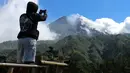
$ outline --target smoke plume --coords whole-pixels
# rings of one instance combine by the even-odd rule
[[[110,34],[115,34],[126,33],[130,33],[130,17],[127,17],[124,21],[120,23],[116,22],[112,19],[108,18],[103,18],[97,19],[94,21],[87,18],[81,15],[77,14],[74,14],[69,16],[68,15],[67,19],[70,24],[75,25],[76,25],[76,23],[80,21],[82,25],[85,25],[86,27],[86,29],[84,28],[86,30],[88,30],[88,27],[96,30],[101,32],[106,33],[106,32]]]

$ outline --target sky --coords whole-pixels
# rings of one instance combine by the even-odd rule
[[[129,16],[130,16],[130,0],[40,0],[39,2],[41,7],[44,9],[45,7],[48,11],[49,15],[49,19],[51,20],[56,19],[64,15],[66,16],[69,15],[76,13],[77,13],[93,20],[95,20],[99,18],[110,18],[116,21],[116,22],[120,22],[124,21],[125,18]]]
[[[26,6],[29,1],[32,1],[39,5],[39,8],[42,9],[47,9],[48,13],[48,16],[47,21],[39,23],[38,28],[41,34],[39,36],[39,40],[53,40],[57,38],[59,34],[58,34],[51,30],[48,26],[48,24],[63,16],[67,16],[67,20],[70,24],[74,25],[78,25],[75,23],[78,21],[80,21],[82,25],[85,25],[84,30],[86,30],[86,33],[89,29],[87,27],[92,28],[101,32],[106,32],[110,34],[111,34],[130,33],[130,8],[129,10],[130,4],[130,0],[0,0],[0,42],[11,40],[17,40],[17,35],[20,30],[19,25],[19,16],[26,11]]]
[[[124,21],[125,18],[129,16],[130,16],[130,0],[39,0],[39,4],[41,9],[47,9],[48,11],[48,22],[54,21],[56,19],[62,16],[66,16],[77,13],[93,20],[95,20],[99,18],[110,18],[116,21],[116,22],[120,22]],[[0,0],[0,4],[3,5],[4,3],[4,1],[8,1],[7,0]]]

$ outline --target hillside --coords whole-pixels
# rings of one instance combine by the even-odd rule
[[[69,59],[65,57],[69,57],[70,62],[70,67],[76,68],[80,69],[79,64],[82,67],[86,70],[89,67],[84,67],[81,65],[84,64],[92,66],[91,65],[91,64],[95,66],[93,67],[100,68],[99,65],[102,64],[106,63],[108,61],[116,63],[122,67],[123,65],[129,66],[130,62],[130,57],[129,59],[130,53],[130,44],[129,46],[130,40],[130,36],[128,35],[102,35],[98,36],[90,37],[79,35],[70,35],[72,36],[68,36],[56,42],[57,41],[39,41],[37,45],[37,53],[42,55],[42,53],[43,53],[47,50],[49,46],[53,46],[55,49],[56,50],[62,50],[64,54],[65,59]],[[11,50],[10,51],[11,46],[9,45],[16,43],[16,42],[12,41],[14,42],[10,43],[11,41],[4,43],[5,44],[9,44],[5,47],[10,49],[2,51],[1,50],[1,55],[6,54],[7,58],[7,62],[15,61],[16,56],[16,52],[15,48]],[[79,66],[74,67],[73,67],[73,65],[77,65]],[[0,46],[0,47],[4,47],[4,45]],[[13,45],[13,47],[16,47],[16,45]],[[82,63],[77,63],[77,62],[81,62]],[[3,44],[3,43],[0,44],[0,45]],[[75,63],[76,60],[76,64]],[[83,73],[85,73],[84,71]]]

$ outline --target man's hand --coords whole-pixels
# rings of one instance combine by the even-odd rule
[[[47,10],[41,10],[39,11],[40,19],[39,21],[45,21],[47,18]],[[43,13],[44,13],[44,14],[43,15]]]
[[[39,14],[45,13],[43,14],[47,14],[47,10],[41,10],[40,9]]]

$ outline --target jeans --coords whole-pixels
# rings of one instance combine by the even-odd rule
[[[37,43],[36,39],[30,38],[22,38],[18,40],[18,44],[17,55],[17,63],[31,62],[35,62],[36,50],[36,43]]]

